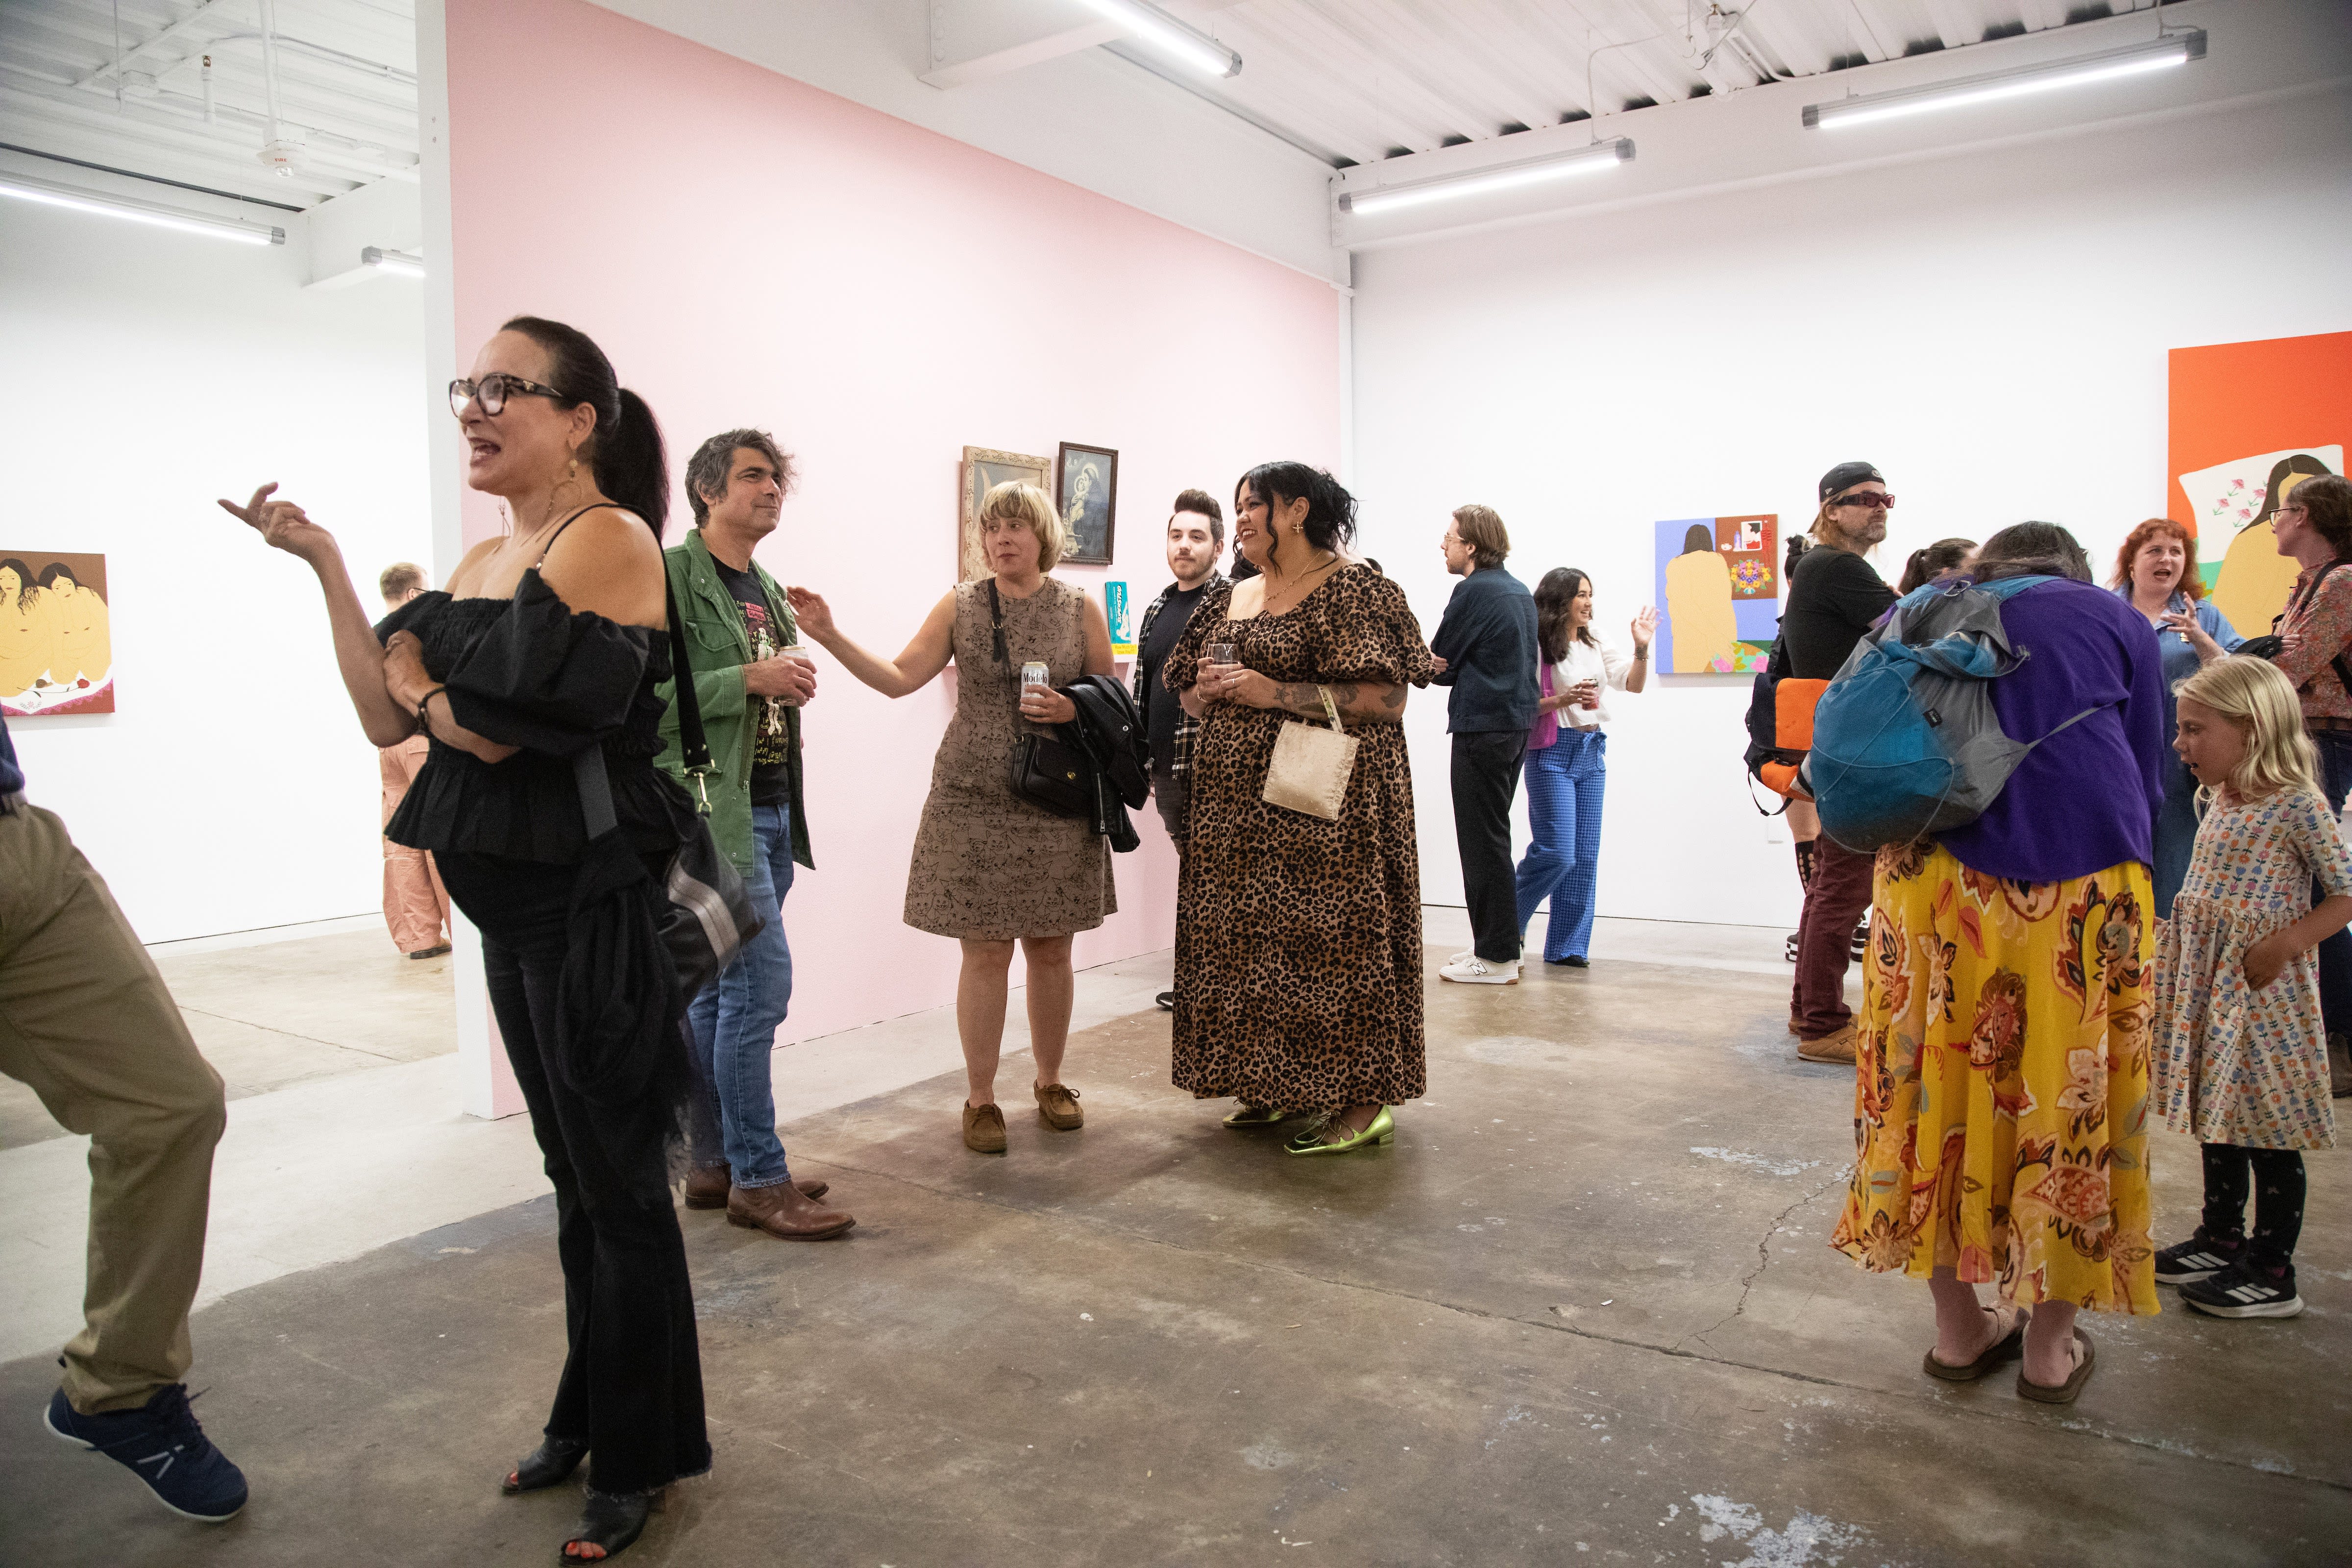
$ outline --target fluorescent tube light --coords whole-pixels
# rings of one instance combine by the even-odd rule
[[[362,247],[361,258],[362,264],[388,273],[422,279],[427,274],[422,258],[409,254],[373,247]]]
[[[110,216],[157,226],[256,245],[284,244],[286,235],[281,227],[194,213],[127,197],[100,195],[25,176],[10,175],[0,179],[0,195],[41,204]]]
[[[1243,61],[1235,52],[1145,0],[1085,0],[1088,6],[1122,26],[1138,40],[1181,65],[1211,78],[1230,78],[1239,74]]]
[[[1566,177],[1614,168],[1635,156],[1633,140],[1620,137],[1563,155],[1398,186],[1345,193],[1339,199],[1339,209],[1362,217],[1458,197],[1486,195],[1548,183]]]
[[[2202,30],[2186,30],[2148,42],[2060,61],[1969,77],[1918,88],[1857,96],[1805,107],[1801,120],[1806,128],[1828,129],[1864,124],[2176,68],[2205,56],[2205,35]]]

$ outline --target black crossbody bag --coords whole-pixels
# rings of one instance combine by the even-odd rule
[[[657,932],[676,968],[685,998],[691,999],[727,966],[742,946],[763,929],[770,917],[754,908],[740,873],[716,845],[707,819],[709,809],[705,779],[714,765],[702,722],[683,625],[666,574],[666,603],[683,764],[698,797],[697,820],[668,863],[656,917]],[[617,827],[601,744],[592,744],[575,756],[575,772],[589,837],[593,842]]]
[[[1051,737],[1018,731],[1008,756],[1008,784],[1014,797],[1065,819],[1090,817],[1094,805],[1093,761],[1087,754]],[[1004,636],[1003,609],[997,584],[992,576],[988,584],[994,658],[1013,675]],[[1015,679],[1016,724],[1019,687]]]

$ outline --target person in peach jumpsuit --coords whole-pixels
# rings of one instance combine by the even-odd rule
[[[383,839],[383,892],[384,919],[395,945],[414,960],[429,959],[449,952],[449,900],[429,852]],[[430,741],[422,731],[395,745],[380,749],[383,826],[388,824],[425,761]],[[426,578],[420,567],[399,562],[381,574],[379,586],[388,614],[424,592]]]

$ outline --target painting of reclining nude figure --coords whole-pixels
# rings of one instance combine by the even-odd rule
[[[0,548],[0,713],[12,719],[115,710],[104,555],[93,553],[61,553]]]

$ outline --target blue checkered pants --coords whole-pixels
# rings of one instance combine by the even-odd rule
[[[1562,725],[1554,746],[1528,752],[1524,765],[1533,842],[1516,870],[1517,910],[1522,932],[1540,903],[1551,900],[1543,958],[1549,962],[1588,955],[1594,912],[1605,779],[1605,736],[1601,731],[1574,730]]]

